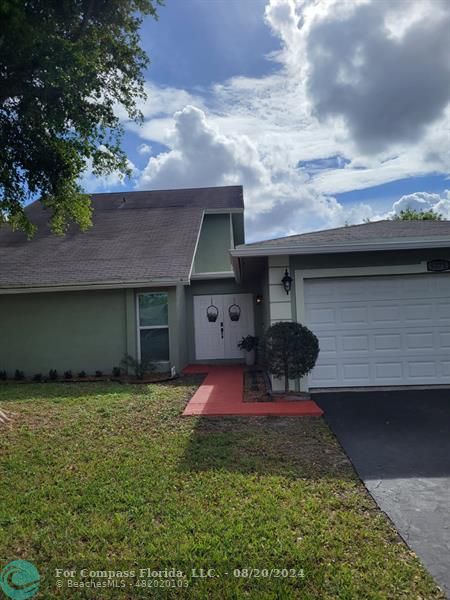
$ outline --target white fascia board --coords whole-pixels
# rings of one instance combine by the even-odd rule
[[[0,295],[15,294],[28,294],[33,293],[56,292],[83,291],[118,289],[150,288],[171,287],[178,285],[189,285],[189,280],[181,279],[177,280],[140,281],[123,283],[92,283],[69,285],[56,285],[19,287],[15,288],[0,288]]]
[[[240,258],[235,256],[232,256],[232,264],[235,281],[239,284],[239,282],[240,284],[242,279],[241,264]]]
[[[194,265],[197,252],[200,238],[203,226],[204,219],[205,215],[205,211],[203,211],[203,212],[200,223],[195,245],[192,259],[189,272],[189,281],[192,277],[193,272],[194,268]]]
[[[424,249],[431,248],[441,248],[450,247],[450,237],[444,238],[432,238],[385,240],[376,240],[368,242],[355,242],[336,244],[308,246],[282,246],[267,248],[239,248],[230,251],[232,257],[253,257],[277,255],[299,255],[322,254],[392,250]]]

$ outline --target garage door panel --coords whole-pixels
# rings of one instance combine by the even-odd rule
[[[450,303],[449,305],[450,299],[448,302],[444,303],[438,303],[436,308],[439,320],[442,322],[450,323]]]
[[[407,348],[411,350],[416,349],[420,350],[427,349],[433,349],[436,344],[435,337],[433,332],[418,332],[414,333],[408,333],[405,335]]]
[[[323,364],[315,366],[315,371],[317,372],[316,377],[322,381],[332,383],[338,379],[338,370],[336,365],[329,365]]]
[[[430,302],[429,304],[422,303],[418,304],[413,304],[404,306],[403,312],[403,316],[406,322],[416,323],[419,322],[429,322],[434,320],[435,316],[434,307],[434,303]]]
[[[398,333],[383,333],[379,334],[373,334],[374,346],[374,351],[376,352],[381,350],[384,351],[388,350],[401,351],[402,345],[402,336]]]
[[[449,377],[450,379],[450,361],[442,361],[441,364],[441,374],[445,377]]]
[[[341,308],[340,313],[340,319],[341,323],[350,324],[354,323],[357,324],[367,324],[368,318],[368,308],[365,306],[354,306],[346,308]]]
[[[341,339],[342,341],[342,351],[369,351],[369,335],[346,335],[344,334]]]
[[[441,349],[446,349],[450,350],[450,331],[441,331],[439,334],[439,342]]]
[[[408,371],[409,377],[413,379],[420,378],[435,378],[437,374],[437,366],[436,362],[414,361],[410,361],[408,364]]]
[[[381,380],[390,379],[401,380],[403,376],[403,364],[400,362],[385,362],[381,363],[377,363],[375,366],[375,372],[376,380],[380,381]]]
[[[342,367],[343,371],[343,379],[348,382],[352,381],[353,382],[364,381],[368,378],[370,378],[370,374],[371,368],[370,363],[356,363],[352,362],[346,363],[344,362]]]
[[[317,326],[323,325],[336,324],[336,313],[335,309],[327,307],[321,308],[311,308],[311,319],[315,322]]]
[[[371,307],[369,302],[370,314],[370,321],[373,323],[383,324],[388,323],[397,322],[401,319],[402,315],[402,311],[400,306],[394,304],[386,305],[372,305]]]
[[[305,303],[306,323],[318,336],[321,349],[318,362],[310,377],[310,386],[334,387],[358,385],[377,385],[450,383],[450,277],[445,275],[407,275],[403,276],[343,278],[323,280],[305,280]]]
[[[337,350],[337,341],[336,336],[322,336],[320,340],[320,351],[322,354],[327,353],[335,353]]]

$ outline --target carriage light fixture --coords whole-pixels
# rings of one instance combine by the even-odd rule
[[[281,281],[283,287],[287,295],[291,291],[292,281],[293,281],[289,274],[287,268],[286,270],[284,276]]]

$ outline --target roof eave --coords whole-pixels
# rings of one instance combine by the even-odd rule
[[[129,282],[89,282],[77,284],[70,284],[31,286],[0,287],[0,295],[32,293],[55,292],[82,291],[107,290],[116,289],[123,289],[168,287],[173,287],[177,285],[189,285],[189,279],[173,279],[149,280]]]
[[[380,240],[368,242],[354,242],[334,244],[321,244],[304,246],[294,245],[290,245],[264,248],[248,247],[237,248],[230,251],[232,258],[243,257],[258,257],[290,254],[291,255],[326,254],[379,251],[384,250],[403,250],[416,249],[439,248],[450,247],[450,240],[447,236],[446,238],[412,239]]]

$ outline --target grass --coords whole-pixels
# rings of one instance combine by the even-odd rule
[[[139,386],[100,383],[86,384],[41,384],[0,386],[0,407],[14,414],[13,426],[0,430],[0,567],[17,557],[32,561],[42,574],[40,598],[181,598],[343,600],[386,599],[428,599],[445,598],[369,496],[322,419],[270,418],[185,419],[178,415],[199,381],[193,378],[170,383]],[[78,569],[84,567],[90,570],[125,570],[173,567],[188,574],[186,588],[134,588],[139,578],[129,578],[124,588],[78,588],[56,587],[55,568]],[[256,577],[233,577],[233,569],[304,569],[304,577]],[[216,569],[214,578],[192,578],[191,568]]]

